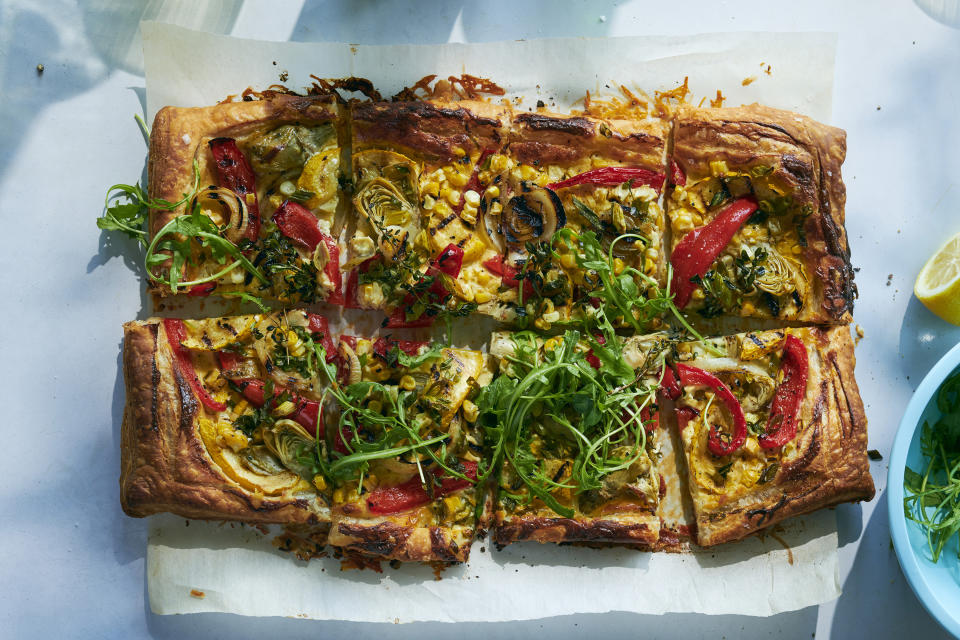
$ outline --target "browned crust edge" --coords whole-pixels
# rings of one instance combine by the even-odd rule
[[[501,547],[519,541],[533,541],[543,543],[565,543],[638,544],[652,547],[658,542],[660,521],[657,516],[651,514],[648,518],[638,517],[632,523],[599,517],[578,519],[558,517],[525,516],[513,516],[506,518],[498,518],[499,522],[493,530],[493,541]]]
[[[686,173],[695,165],[704,165],[711,159],[723,157],[733,164],[747,164],[755,159],[777,155],[781,162],[777,172],[795,184],[815,209],[805,223],[807,246],[803,255],[809,271],[816,279],[808,303],[795,320],[803,322],[838,324],[849,323],[857,293],[844,222],[846,193],[840,170],[846,154],[846,134],[843,130],[817,122],[805,116],[756,104],[739,107],[716,109],[682,108],[676,117],[674,129],[673,158]]]
[[[812,328],[808,330],[818,338],[813,346],[819,353],[822,373],[820,387],[814,395],[813,423],[807,428],[814,430],[806,452],[790,466],[783,465],[774,480],[759,491],[749,494],[722,510],[714,513],[700,513],[697,517],[697,542],[702,546],[710,546],[739,539],[788,518],[845,502],[872,500],[875,489],[866,452],[867,440],[867,420],[854,376],[855,357],[848,326],[838,326],[827,329]]]
[[[428,562],[467,562],[474,537],[472,530],[460,543],[456,542],[456,528],[444,526],[429,527],[405,525],[386,518],[373,521],[350,518],[334,521],[328,537],[328,544],[343,549],[361,553],[365,556],[389,560]]]
[[[265,524],[321,524],[323,520],[307,500],[290,496],[268,497],[254,495],[222,474],[209,456],[197,431],[197,420],[201,409],[188,384],[175,370],[162,326],[159,322],[137,322],[124,324],[123,365],[126,395],[121,441],[121,505],[127,516],[142,517],[161,512],[169,512],[183,517]]]

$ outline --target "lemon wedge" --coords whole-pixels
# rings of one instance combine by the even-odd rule
[[[939,317],[955,325],[960,325],[960,233],[953,237],[933,255],[923,267],[915,283],[914,292],[918,299],[929,309]]]

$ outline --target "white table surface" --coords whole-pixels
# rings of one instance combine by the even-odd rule
[[[312,4],[239,1],[197,9],[197,3],[42,0],[0,0],[0,211],[6,243],[0,252],[0,298],[4,307],[0,353],[5,364],[0,393],[4,415],[0,523],[0,637],[136,638],[405,637],[444,634],[458,637],[607,634],[668,638],[945,637],[908,588],[890,543],[885,498],[886,461],[901,412],[925,371],[960,338],[960,330],[935,318],[911,296],[913,279],[926,258],[947,236],[960,231],[958,175],[960,32],[933,20],[911,2],[610,2],[434,1],[415,3],[356,0]],[[847,129],[849,151],[843,173],[848,187],[847,225],[861,292],[854,319],[867,333],[859,348],[857,373],[870,421],[870,442],[886,459],[871,464],[879,495],[872,503],[838,507],[842,596],[833,603],[767,618],[683,615],[576,615],[522,623],[449,626],[440,624],[381,625],[243,617],[220,614],[160,617],[150,613],[145,597],[146,522],[125,517],[119,508],[119,429],[123,400],[120,357],[121,322],[149,313],[131,266],[129,245],[102,239],[94,225],[107,185],[138,180],[145,163],[145,146],[131,116],[143,110],[142,64],[132,46],[140,16],[162,17],[246,37],[379,43],[479,41],[560,36],[668,35],[716,31],[839,31],[833,123]],[[764,597],[759,584],[757,593],[730,593],[731,598]]]

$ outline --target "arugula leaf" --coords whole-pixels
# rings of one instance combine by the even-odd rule
[[[434,344],[428,350],[416,355],[408,355],[395,345],[389,351],[387,357],[388,363],[393,362],[397,363],[401,366],[410,369],[417,369],[425,363],[438,358],[442,356],[442,346]]]

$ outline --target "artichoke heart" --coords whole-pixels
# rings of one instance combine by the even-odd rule
[[[419,231],[419,216],[414,206],[406,200],[396,185],[383,178],[375,178],[364,185],[354,199],[355,206],[370,222],[377,236],[381,251],[390,259],[405,252],[408,241],[415,237]]]
[[[333,125],[328,124],[312,127],[291,124],[281,126],[253,138],[248,142],[249,156],[252,167],[257,174],[277,174],[302,168],[310,157],[318,153],[329,144],[335,144],[335,131]]]
[[[801,269],[791,261],[772,248],[769,248],[767,258],[764,264],[764,273],[757,277],[754,282],[756,287],[761,290],[776,296],[788,295],[796,291],[803,297],[806,282]]]
[[[315,474],[313,466],[303,460],[312,457],[311,453],[315,445],[315,441],[298,422],[288,419],[281,419],[263,430],[263,436],[264,444],[270,452],[278,458],[285,468],[307,479],[312,479]]]

